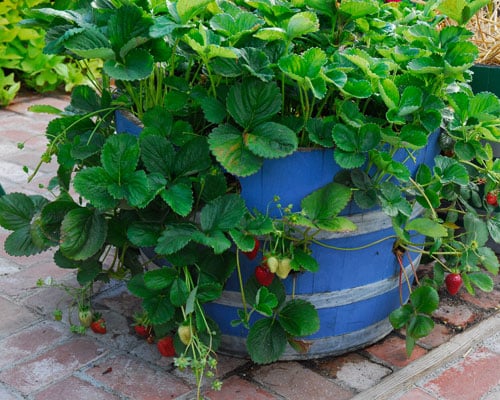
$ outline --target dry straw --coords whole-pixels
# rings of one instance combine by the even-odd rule
[[[481,64],[487,64],[500,65],[500,0],[492,0],[489,5],[484,7],[469,21],[468,28],[470,30],[474,33],[472,40],[478,47],[480,53],[477,62]]]

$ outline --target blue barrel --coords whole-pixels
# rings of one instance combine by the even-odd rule
[[[294,285],[296,297],[310,301],[319,310],[320,328],[318,332],[306,338],[312,345],[306,354],[298,353],[288,346],[282,360],[308,359],[341,354],[376,342],[392,331],[387,315],[400,306],[400,266],[392,251],[394,239],[382,240],[395,234],[390,219],[379,209],[363,212],[353,204],[348,216],[358,227],[357,231],[346,233],[324,233],[320,240],[327,245],[339,248],[335,250],[318,245],[312,245],[312,254],[319,263],[319,271],[315,273],[306,272],[287,277],[284,283],[289,296]],[[282,159],[266,160],[262,168],[257,174],[241,179],[242,194],[250,209],[256,208],[263,213],[268,209],[275,195],[279,196],[281,205],[294,204],[294,210],[299,210],[300,200],[308,194],[330,182],[340,168],[335,164],[331,150],[304,150]],[[243,357],[247,354],[245,341],[248,331],[242,326],[233,327],[230,322],[237,318],[237,311],[242,305],[237,276],[232,276],[227,283],[223,296],[215,302],[206,305],[207,312],[219,325],[223,334],[219,352]],[[434,157],[438,152],[437,133],[432,135],[429,146],[415,153],[416,161],[407,164],[413,174],[422,161],[432,166]],[[408,253],[404,257],[406,273],[412,281],[414,268],[419,264],[419,253]],[[243,256],[240,261],[244,280],[252,275],[260,260],[250,262]],[[405,302],[408,297],[408,290],[403,277],[402,295]],[[416,236],[415,243],[423,243],[424,237]],[[421,212],[416,209],[414,218]],[[400,153],[397,157],[404,159],[404,155]]]

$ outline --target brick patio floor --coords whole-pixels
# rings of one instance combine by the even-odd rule
[[[70,271],[57,268],[52,261],[52,254],[48,252],[29,258],[8,256],[0,245],[0,400],[22,399],[91,400],[131,399],[136,400],[172,399],[187,400],[195,397],[195,386],[191,376],[174,368],[172,359],[160,356],[155,346],[133,335],[132,314],[139,309],[139,302],[118,282],[100,286],[93,300],[93,306],[105,316],[109,332],[102,336],[90,332],[83,336],[70,333],[67,321],[55,322],[51,312],[57,307],[63,310],[69,306],[71,299],[56,288],[36,288],[36,280],[49,276],[68,284],[76,284],[74,274]],[[473,297],[463,293],[453,299],[442,292],[442,305],[435,315],[436,327],[432,335],[420,341],[410,360],[405,357],[404,332],[393,332],[383,340],[367,348],[341,356],[307,361],[281,362],[264,366],[255,365],[248,360],[219,355],[218,374],[225,384],[219,393],[204,387],[205,398],[212,400],[258,400],[262,399],[313,400],[372,400],[376,399],[411,400],[500,400],[500,280],[497,276],[494,292]],[[47,185],[55,166],[43,165],[34,182],[27,184],[27,176],[22,167],[35,168],[45,143],[43,131],[52,116],[32,113],[26,109],[32,104],[49,104],[63,109],[69,100],[63,95],[40,96],[22,93],[10,107],[0,109],[0,183],[7,192],[44,193],[38,185]],[[8,237],[8,232],[0,229],[0,244]],[[18,150],[18,142],[24,142],[24,150]]]

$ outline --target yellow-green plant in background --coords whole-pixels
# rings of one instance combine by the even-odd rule
[[[64,89],[69,91],[76,85],[86,83],[86,77],[82,72],[82,68],[90,68],[95,72],[98,68],[98,63],[90,63],[83,66],[76,61],[70,60],[64,56],[43,54],[43,49],[45,45],[45,32],[39,28],[20,25],[19,23],[23,18],[23,10],[48,5],[64,8],[64,1],[24,0],[3,0],[0,4],[0,106],[4,106],[10,103],[15,97],[22,85],[40,92],[52,91],[64,85]]]

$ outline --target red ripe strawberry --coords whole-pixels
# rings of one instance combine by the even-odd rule
[[[255,275],[258,282],[260,284],[264,286],[269,286],[272,282],[274,278],[274,273],[271,272],[267,266],[268,265],[260,265],[256,267],[255,271]]]
[[[450,295],[454,295],[458,292],[462,285],[463,281],[461,275],[457,273],[451,273],[446,276],[445,281],[446,287]]]
[[[254,238],[254,248],[249,252],[243,252],[249,260],[254,260],[257,255],[260,247],[260,243],[258,239],[256,238]]]
[[[171,357],[175,356],[175,351],[173,337],[169,336],[166,336],[158,341],[157,343],[157,347],[161,355],[167,357]]]
[[[106,329],[106,324],[104,319],[103,318],[99,318],[91,323],[90,328],[91,328],[93,332],[100,334],[105,334],[107,330]]]
[[[134,329],[137,335],[144,338],[148,338],[150,336],[151,332],[151,327],[142,325],[134,325]]]
[[[497,207],[499,205],[498,202],[498,198],[497,194],[493,192],[489,192],[486,196],[486,202],[490,205]]]

